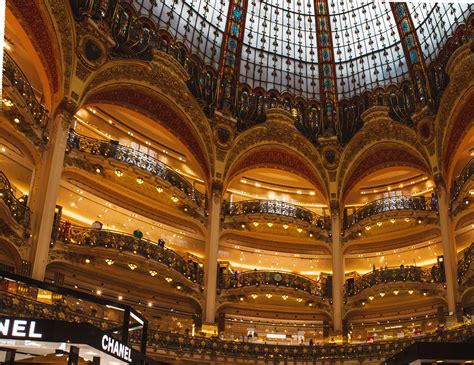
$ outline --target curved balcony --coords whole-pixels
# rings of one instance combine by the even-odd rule
[[[35,141],[44,141],[46,130],[49,120],[47,112],[43,105],[37,100],[36,95],[29,81],[22,71],[9,54],[5,52],[3,64],[3,92],[4,90],[3,101],[4,111],[13,119],[20,130],[28,134],[33,133],[36,137]],[[24,118],[19,111],[18,107],[25,107],[30,113],[32,118]],[[10,95],[9,89],[15,90],[14,95]]]
[[[353,281],[353,283],[346,281],[345,286],[345,296],[350,297],[354,296],[369,288],[382,284],[398,282],[432,283],[440,283],[444,282],[443,272],[436,266],[434,265],[432,269],[413,266],[406,267],[388,268],[373,271],[368,273]]]
[[[137,237],[119,232],[99,229],[91,229],[77,226],[73,226],[63,221],[59,228],[55,239],[68,245],[74,245],[96,247],[100,247],[139,255],[145,258],[150,259],[167,266],[195,283],[202,284],[204,275],[203,269],[197,262],[190,260],[188,261],[173,250],[157,244],[149,240]]]
[[[438,208],[438,202],[436,196],[429,198],[422,196],[397,196],[393,197],[385,198],[370,202],[357,210],[352,214],[348,216],[344,215],[344,228],[347,229],[364,220],[371,217],[389,212],[409,211],[430,212],[437,212]]]
[[[167,183],[181,191],[199,207],[204,210],[206,206],[206,199],[205,195],[194,189],[191,183],[184,178],[167,165],[151,156],[128,147],[121,145],[116,141],[112,140],[100,140],[77,134],[74,130],[70,130],[68,141],[68,146],[70,150],[76,150],[94,155],[98,155],[106,158],[110,158],[134,166],[150,173],[160,178]]]
[[[292,288],[296,290],[300,290],[312,295],[323,297],[323,287],[321,283],[300,275],[292,273],[275,271],[259,271],[255,270],[238,273],[239,272],[219,274],[218,283],[220,289],[229,289],[249,287],[264,287],[268,286]]]
[[[321,216],[309,210],[287,202],[269,200],[271,201],[259,200],[246,200],[248,201],[234,202],[228,202],[223,204],[222,213],[225,217],[245,216],[252,214],[263,214],[276,215],[291,218],[317,227],[321,229],[330,229],[330,220],[326,217]]]
[[[459,284],[465,284],[469,282],[473,275],[468,275],[471,270],[471,265],[474,261],[474,242],[463,252],[463,256],[458,263],[457,275]]]
[[[26,204],[26,199],[20,199],[15,196],[15,189],[11,185],[7,177],[0,171],[0,197],[3,201],[10,212],[11,215],[16,222],[27,230],[28,230],[30,218],[30,211]]]
[[[456,201],[459,196],[466,186],[464,185],[469,181],[470,181],[472,177],[474,174],[474,159],[471,159],[466,165],[463,169],[461,173],[457,176],[453,183],[453,186],[451,190],[451,202],[452,202]]]

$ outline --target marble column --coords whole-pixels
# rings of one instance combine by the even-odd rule
[[[333,331],[342,333],[343,299],[344,268],[341,234],[341,222],[338,202],[331,202],[331,209],[332,249],[332,264],[333,278],[332,283],[333,305]]]
[[[45,274],[51,238],[57,197],[58,195],[69,129],[74,113],[74,108],[70,103],[63,101],[57,109],[51,122],[49,130],[49,141],[45,150],[42,155],[40,165],[35,167],[29,203],[31,214],[30,260],[33,264],[32,271],[32,278],[39,280],[43,280]]]
[[[214,182],[210,196],[208,207],[209,211],[208,222],[208,228],[205,251],[204,282],[205,303],[204,308],[204,322],[211,323],[215,323],[216,309],[216,300],[217,280],[218,266],[217,268],[218,258],[220,226],[220,219],[222,195],[222,184],[218,182]]]
[[[437,188],[439,217],[439,223],[441,234],[445,272],[446,286],[446,296],[448,304],[448,311],[454,314],[456,311],[457,283],[457,253],[456,246],[449,208],[449,195],[444,181],[440,175],[436,175],[435,178]]]

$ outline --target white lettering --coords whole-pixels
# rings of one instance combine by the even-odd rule
[[[36,322],[32,321],[30,324],[29,332],[28,337],[31,338],[42,338],[42,334],[38,333],[35,333],[35,330]]]
[[[114,344],[113,354],[114,354],[118,356],[119,352],[119,344],[116,340]]]
[[[7,336],[10,325],[10,319],[6,319],[2,322],[0,322],[0,333],[5,336]]]
[[[15,320],[13,323],[12,336],[26,337],[26,329],[27,321],[25,320]]]
[[[107,351],[111,353],[113,353],[114,339],[110,338],[108,340],[108,344]]]
[[[130,362],[132,362],[131,355],[131,349],[127,347],[125,351],[124,359]]]
[[[120,344],[119,347],[119,351],[117,355],[122,358],[124,357],[124,352],[125,346],[122,344]]]
[[[104,335],[102,339],[102,349],[106,351],[107,349],[108,336],[106,335]]]

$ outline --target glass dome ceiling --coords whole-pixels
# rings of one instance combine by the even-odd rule
[[[316,29],[316,0],[239,0],[247,4],[241,48],[238,80],[242,84],[248,84],[252,89],[261,88],[319,100],[321,92],[318,58],[318,39]],[[345,99],[368,90],[393,84],[409,78],[409,68],[390,3],[386,2],[327,0],[337,93],[337,99]],[[182,43],[193,53],[200,57],[204,63],[218,69],[225,35],[229,6],[238,0],[132,0],[138,13],[151,19],[157,25],[157,29],[168,31],[175,40]],[[426,3],[407,3],[408,8],[418,38],[422,53],[427,64],[436,56],[438,50],[452,34],[458,24],[464,22],[472,10],[471,4]]]

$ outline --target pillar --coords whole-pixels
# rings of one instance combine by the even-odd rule
[[[445,271],[446,287],[446,294],[448,305],[448,311],[454,314],[456,311],[457,283],[457,254],[456,245],[449,209],[449,197],[444,180],[440,175],[436,175],[435,179],[437,187],[439,216],[439,222],[441,233]]]
[[[31,245],[30,254],[30,260],[33,264],[32,271],[32,278],[43,281],[47,263],[57,197],[59,189],[70,124],[74,114],[74,108],[70,103],[63,101],[57,109],[54,118],[50,123],[49,134],[49,141],[45,150],[42,155],[39,166],[35,167],[33,184],[29,201],[29,205],[31,212],[31,234],[30,241]]]
[[[333,201],[331,204],[332,250],[332,264],[333,278],[332,283],[333,305],[333,330],[336,332],[342,332],[343,299],[344,268],[343,259],[343,255],[341,235],[341,222],[338,202]]]
[[[208,230],[206,240],[205,254],[204,279],[205,288],[204,289],[205,297],[204,322],[215,323],[216,307],[217,273],[218,267],[217,268],[219,243],[220,223],[220,219],[222,192],[222,183],[218,182],[213,182],[212,190],[210,196],[208,207],[209,211],[208,222]]]

